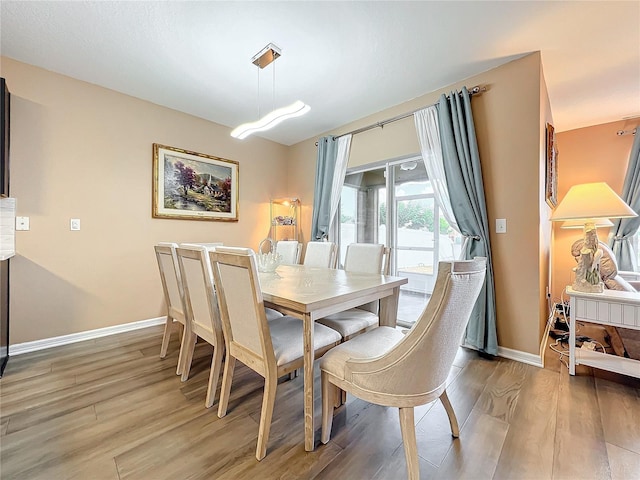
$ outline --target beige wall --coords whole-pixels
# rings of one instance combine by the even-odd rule
[[[549,216],[542,196],[543,168],[541,164],[543,158],[542,119],[550,115],[545,90],[541,85],[542,76],[539,52],[528,56],[453,85],[440,92],[431,93],[333,130],[330,134],[339,134],[395,116],[436,102],[440,94],[465,85],[469,87],[480,84],[488,88],[487,92],[473,99],[474,116],[481,158],[492,244],[496,288],[498,339],[500,346],[538,355],[541,329],[547,314],[542,310],[548,274],[539,267],[548,263],[548,238],[541,234],[540,218]],[[413,119],[409,118],[354,136],[349,166],[357,166],[419,152]],[[296,193],[303,201],[304,235],[309,236],[314,183],[315,152],[314,138],[291,147],[289,153],[289,183],[298,187]],[[509,232],[499,235],[494,233],[495,218],[507,218]]]
[[[242,142],[231,139],[225,127],[79,81],[2,58],[2,72],[13,94],[12,129],[12,195],[18,198],[18,214],[31,217],[32,231],[17,233],[18,256],[12,261],[12,344],[156,317],[163,314],[159,280],[151,246],[158,241],[215,241],[255,247],[268,231],[268,199],[274,196],[300,196],[302,203],[302,240],[309,240],[316,157],[315,137],[288,148],[256,137]],[[543,124],[550,116],[538,52],[521,59],[331,131],[337,134],[436,102],[440,94],[462,86],[485,85],[489,90],[472,101],[482,164],[491,236],[496,284],[499,346],[537,355],[541,326],[546,318],[544,295],[548,276],[546,269],[549,239],[539,219],[550,216],[543,199]],[[240,223],[159,220],[151,218],[151,144],[156,142],[240,161]],[[354,136],[350,167],[419,152],[412,118]],[[494,234],[495,218],[507,218],[508,234]],[[69,217],[82,218],[82,231],[69,232]]]
[[[616,135],[617,131],[631,128],[626,120],[573,130],[557,134],[558,155],[558,200],[562,200],[571,186],[578,184],[605,181],[616,193],[621,194],[625,175],[633,142],[633,135],[620,136]],[[553,259],[552,266],[552,291],[554,299],[559,299],[565,286],[572,283],[574,278],[572,270],[576,263],[570,252],[572,243],[583,235],[580,230],[562,229],[558,225],[554,225]],[[601,240],[606,242],[609,228],[598,228],[598,235]]]
[[[96,86],[2,57],[1,72],[11,92],[11,195],[17,198],[18,215],[31,217],[31,230],[16,234],[17,255],[11,262],[11,344],[19,343],[164,316],[161,287],[152,247],[158,241],[216,241],[255,248],[268,233],[268,202],[270,198],[287,194],[281,177],[287,168],[287,147],[257,137],[238,142],[230,137],[228,128]],[[240,187],[239,223],[155,219],[151,218],[152,143],[159,143],[239,161]],[[68,222],[72,217],[81,219],[81,231],[71,233]]]

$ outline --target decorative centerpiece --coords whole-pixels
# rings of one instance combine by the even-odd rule
[[[277,267],[281,264],[282,260],[282,256],[274,252],[270,252],[266,253],[260,253],[256,255],[258,269],[260,272],[271,273],[275,271]]]

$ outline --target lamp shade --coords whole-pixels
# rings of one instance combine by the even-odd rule
[[[603,182],[575,185],[571,188],[555,210],[553,212],[551,216],[552,221],[574,220],[579,219],[614,218],[625,218],[638,216],[605,182]]]
[[[561,223],[560,228],[565,229],[583,229],[585,222],[582,218],[577,220],[566,220]],[[595,227],[598,228],[611,228],[614,224],[609,219],[605,218],[599,218],[594,221]]]

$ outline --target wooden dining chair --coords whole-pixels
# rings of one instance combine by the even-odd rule
[[[225,365],[218,413],[218,417],[224,417],[227,412],[235,364],[237,359],[265,378],[265,382],[256,453],[256,458],[260,460],[265,457],[274,407],[278,378],[303,367],[303,322],[299,319],[287,316],[268,323],[264,311],[264,304],[260,287],[254,253],[251,249],[221,247],[209,253],[211,260],[221,315],[226,348]],[[315,357],[317,358],[340,342],[340,335],[332,329],[316,324],[313,337]]]
[[[459,430],[455,414],[446,394],[446,381],[474,306],[484,282],[486,270],[486,258],[477,258],[471,261],[440,262],[435,287],[429,303],[414,326],[406,335],[396,329],[384,326],[374,329],[345,342],[328,352],[320,361],[323,411],[321,441],[325,444],[329,442],[332,427],[333,409],[339,389],[348,391],[357,397],[374,404],[399,408],[400,422],[409,480],[419,479],[419,466],[414,421],[414,408],[440,398],[448,415],[453,436],[458,438]]]
[[[178,330],[180,335],[184,336],[185,316],[184,295],[181,277],[176,253],[177,243],[171,243],[161,242],[154,246],[157,261],[164,295],[165,304],[167,309],[165,326],[161,346],[160,357],[165,359],[171,335],[173,331]],[[181,349],[178,360],[176,372],[179,376],[182,372],[183,357]]]
[[[183,283],[185,302],[185,316],[187,324],[181,347],[183,360],[182,381],[187,381],[189,374],[197,338],[201,338],[213,346],[213,354],[205,403],[207,409],[213,405],[217,386],[221,370],[224,346],[223,332],[219,313],[217,300],[213,285],[207,254],[212,248],[183,246],[176,250],[177,258]]]
[[[275,249],[276,253],[282,256],[282,264],[292,265],[299,264],[301,255],[302,245],[300,242],[293,240],[281,240],[277,242]]]
[[[321,318],[317,322],[336,330],[341,334],[343,341],[378,325],[379,321],[378,315],[379,307],[379,301],[372,302],[341,312]],[[344,270],[352,272],[365,273],[389,274],[389,265],[390,249],[381,244],[356,243],[348,245],[345,259]]]
[[[311,241],[307,243],[304,258],[303,265],[313,267],[335,268],[335,266],[337,255],[337,248],[336,244],[332,242]]]

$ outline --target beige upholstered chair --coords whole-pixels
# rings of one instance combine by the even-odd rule
[[[276,243],[276,247],[275,249],[276,253],[282,256],[282,264],[286,264],[291,265],[299,264],[301,255],[302,244],[294,240],[281,240]]]
[[[266,320],[254,253],[251,249],[229,248],[221,247],[209,253],[213,269],[223,326],[226,347],[225,366],[218,414],[220,418],[226,415],[236,358],[265,378],[265,382],[256,453],[256,458],[260,460],[265,457],[275,399],[278,378],[303,366],[303,322],[299,319],[287,316],[272,322]],[[336,345],[341,341],[337,332],[321,325],[315,325],[314,336],[314,350],[317,357]]]
[[[171,334],[178,326],[181,334],[185,324],[184,303],[184,297],[182,285],[176,253],[177,244],[173,243],[158,243],[154,248],[159,269],[164,295],[165,303],[167,308],[166,321],[161,346],[160,357],[165,359],[167,352]],[[179,376],[182,372],[183,359],[181,350],[176,371]]]
[[[326,444],[330,439],[333,411],[338,388],[345,390],[366,401],[384,406],[399,407],[400,421],[409,479],[419,479],[419,471],[414,422],[414,407],[440,398],[448,414],[453,437],[457,437],[459,433],[455,414],[446,395],[446,380],[474,305],[484,282],[486,269],[486,259],[477,257],[474,261],[440,262],[435,288],[429,303],[412,329],[405,335],[399,330],[389,327],[379,327],[356,337],[327,352],[320,362],[323,400],[322,442]]]
[[[213,354],[205,405],[209,409],[213,404],[222,364],[224,343],[222,327],[208,259],[206,254],[209,249],[202,247],[181,247],[176,250],[180,272],[182,278],[185,298],[185,317],[188,323],[183,338],[181,349],[183,360],[182,381],[187,381],[193,357],[196,341],[198,337],[203,339],[213,346]]]
[[[339,332],[344,341],[377,325],[379,321],[378,314],[379,302],[372,302],[319,319],[318,322]],[[390,249],[381,244],[356,243],[348,245],[345,260],[344,270],[353,272],[366,273],[381,273],[389,276],[389,265]]]
[[[196,248],[203,247],[207,250],[211,250],[224,245],[220,242],[211,242],[209,243],[181,243],[179,247],[194,247]],[[267,317],[267,320],[270,321],[283,316],[282,312],[269,308],[265,308],[265,312]],[[213,279],[210,262],[207,256],[206,262],[206,266],[213,283]]]
[[[337,248],[335,243],[329,242],[312,241],[307,243],[303,265],[313,267],[335,268],[335,266],[337,255]]]

